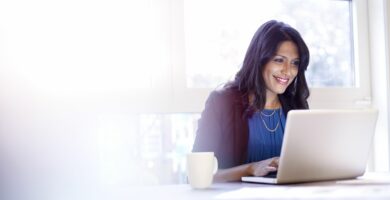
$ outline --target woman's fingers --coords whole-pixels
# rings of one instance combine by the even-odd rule
[[[268,159],[257,162],[251,163],[250,167],[249,168],[249,173],[253,175],[254,176],[264,176],[271,172],[273,172],[277,171],[279,162],[279,157],[274,157],[269,159]]]
[[[265,166],[265,170],[268,172],[273,172],[277,171],[277,168],[276,167],[268,166],[266,168]]]
[[[256,176],[264,176],[271,172],[273,172],[277,171],[277,168],[276,167],[268,166],[257,166],[259,167],[255,170],[253,175]]]
[[[271,158],[266,160],[265,160],[254,163],[252,165],[253,172],[252,172],[254,176],[264,176],[271,172],[273,172],[277,171],[278,165],[278,158]]]
[[[276,167],[277,168],[279,164],[279,157],[275,157],[274,159],[273,157],[269,165],[269,166]]]

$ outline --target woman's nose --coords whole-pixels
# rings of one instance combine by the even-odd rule
[[[291,66],[293,65],[287,62],[286,62],[283,64],[282,73],[286,75],[291,75],[291,70],[293,66]]]

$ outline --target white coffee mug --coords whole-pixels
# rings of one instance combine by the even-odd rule
[[[216,172],[218,168],[218,162],[213,152],[195,152],[187,154],[187,174],[189,183],[193,188],[197,189],[201,189],[209,187],[211,185],[213,178],[213,176]]]

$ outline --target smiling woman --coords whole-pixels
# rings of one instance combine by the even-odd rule
[[[214,181],[238,181],[243,176],[264,176],[277,170],[277,161],[280,153],[287,113],[293,109],[308,109],[307,99],[309,95],[309,90],[305,78],[305,74],[309,61],[309,51],[302,37],[294,28],[282,22],[272,20],[261,25],[254,35],[250,43],[241,68],[237,73],[234,80],[225,84],[223,88],[212,92],[208,99],[200,120],[193,151],[209,151],[214,152],[219,164],[219,169],[214,177]]]

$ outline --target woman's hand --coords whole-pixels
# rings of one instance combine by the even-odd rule
[[[271,158],[257,162],[254,162],[250,164],[248,168],[248,172],[250,175],[257,176],[264,176],[271,172],[273,172],[277,171],[279,162],[279,157],[274,157],[272,158]]]

